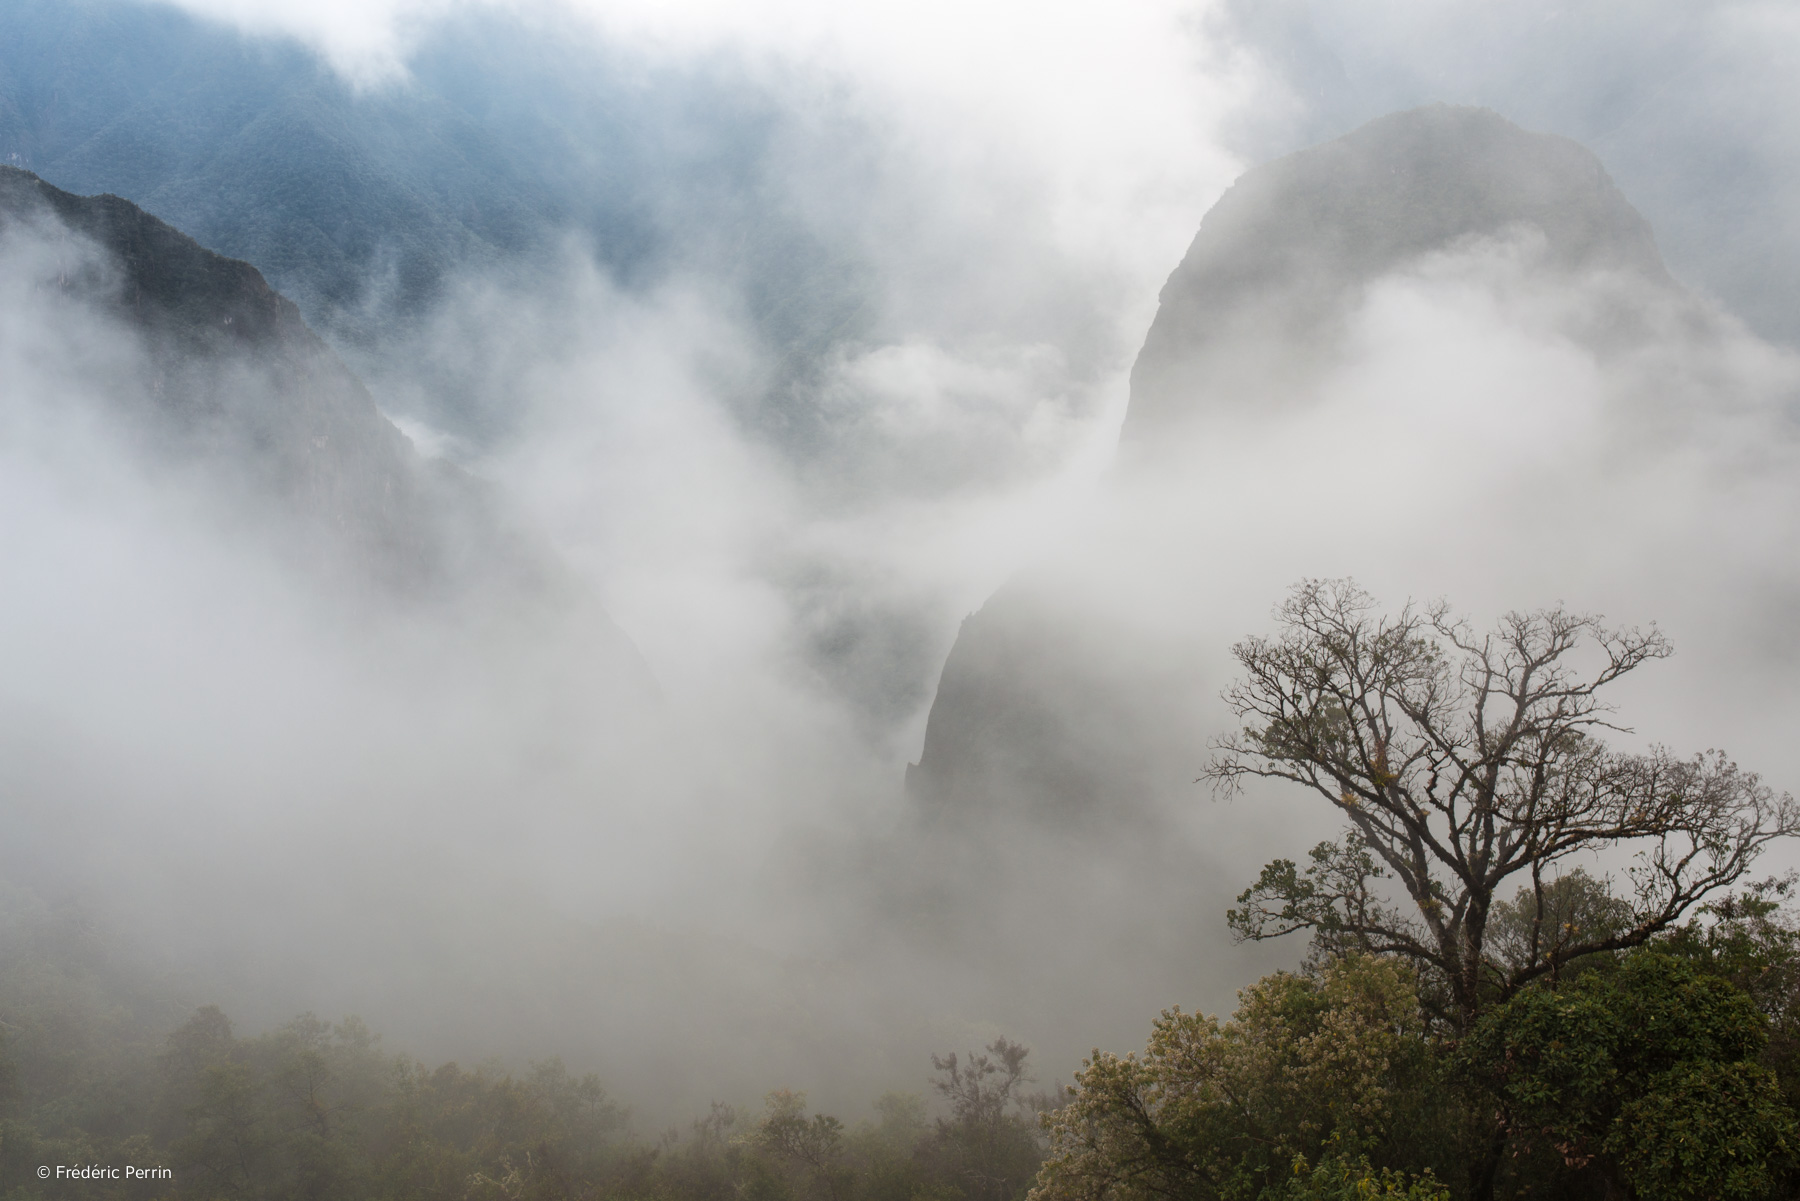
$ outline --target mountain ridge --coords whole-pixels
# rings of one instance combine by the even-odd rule
[[[43,238],[58,254],[57,292],[124,325],[140,341],[150,379],[109,379],[111,409],[156,457],[201,468],[217,484],[293,523],[302,541],[396,594],[447,595],[474,582],[504,582],[525,592],[567,590],[573,586],[554,554],[504,517],[498,498],[481,481],[449,463],[425,459],[381,411],[366,388],[302,317],[300,310],[249,263],[221,255],[129,201],[113,195],[84,197],[63,190],[22,169],[0,165],[0,230]],[[99,257],[82,254],[83,244],[99,249]]]

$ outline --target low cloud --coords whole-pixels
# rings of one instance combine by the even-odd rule
[[[643,286],[622,286],[577,242],[530,279],[470,270],[370,380],[422,450],[451,457],[510,497],[636,645],[654,688],[622,692],[589,612],[351,602],[203,475],[172,470],[108,418],[144,365],[128,331],[42,301],[54,255],[41,237],[6,244],[0,358],[7,372],[1,543],[21,582],[0,603],[5,785],[19,819],[13,870],[95,905],[256,1026],[305,1008],[355,1010],[421,1055],[565,1055],[659,1118],[788,1084],[842,1107],[922,1077],[923,1055],[1006,1031],[1036,1045],[1050,1075],[1095,1044],[1132,1044],[1161,1005],[1227,1006],[1233,988],[1298,951],[1232,948],[1219,910],[1262,861],[1331,831],[1288,797],[1214,806],[1196,786],[1236,638],[1268,628],[1268,609],[1297,577],[1352,575],[1390,603],[1444,595],[1478,620],[1560,599],[1622,622],[1661,621],[1682,652],[1625,697],[1640,737],[1728,748],[1784,786],[1797,774],[1791,727],[1796,361],[1714,308],[1605,277],[1550,279],[1529,236],[1460,248],[1381,282],[1364,297],[1303,406],[1218,412],[1156,462],[1107,470],[1131,361],[1166,273],[1240,160],[1226,118],[1271,95],[1271,45],[1174,10],[834,9],[581,9],[607,37],[674,58],[730,57],[833,136],[810,141],[805,120],[775,149],[785,204],[870,274],[862,325],[795,370],[729,273],[692,264]],[[1116,832],[1007,820],[935,826],[912,811],[900,783],[957,624],[1023,568],[1106,683],[1140,690],[1132,708],[1093,714],[1139,740],[1147,817]],[[367,86],[403,87],[408,27],[446,9],[232,6],[196,10],[310,40]],[[432,373],[451,373],[508,419],[485,441],[448,432]],[[868,142],[856,189],[839,189],[841,114]]]

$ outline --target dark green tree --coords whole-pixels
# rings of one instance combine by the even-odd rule
[[[1793,893],[1793,878],[1768,880],[1703,907],[1703,912],[1657,942],[1659,950],[1692,964],[1698,971],[1727,980],[1750,996],[1768,1021],[1768,1039],[1759,1059],[1776,1073],[1789,1106],[1800,1104],[1800,930],[1780,903]]]
[[[1747,1201],[1774,1195],[1796,1151],[1796,1115],[1784,1102],[1774,1073],[1756,1061],[1766,1042],[1766,1020],[1750,996],[1723,979],[1701,973],[1690,963],[1647,949],[1632,952],[1613,970],[1595,970],[1559,988],[1532,986],[1483,1016],[1459,1049],[1464,1064],[1493,1090],[1514,1159],[1551,1166],[1570,1195],[1629,1196],[1645,1201]]]

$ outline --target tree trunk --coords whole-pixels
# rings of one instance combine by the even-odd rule
[[[1505,1150],[1506,1132],[1497,1121],[1492,1133],[1474,1157],[1469,1167],[1468,1201],[1494,1201],[1498,1170]]]

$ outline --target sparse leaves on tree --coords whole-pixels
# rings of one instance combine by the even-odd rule
[[[1280,610],[1281,635],[1244,640],[1233,649],[1244,675],[1224,696],[1245,726],[1220,742],[1205,775],[1228,794],[1251,778],[1280,779],[1309,787],[1348,819],[1345,838],[1316,847],[1305,870],[1286,860],[1272,863],[1229,916],[1240,938],[1266,938],[1310,928],[1327,952],[1354,949],[1401,955],[1433,975],[1445,996],[1443,1015],[1466,1027],[1485,1005],[1586,957],[1637,946],[1678,923],[1697,904],[1740,881],[1770,841],[1800,830],[1800,808],[1716,751],[1681,759],[1660,748],[1641,754],[1610,750],[1601,735],[1618,729],[1603,691],[1623,676],[1671,652],[1659,631],[1611,630],[1595,618],[1557,608],[1505,616],[1491,632],[1477,632],[1440,605],[1382,616],[1369,596],[1347,581],[1309,581],[1296,587]],[[1634,853],[1625,905],[1574,917],[1579,885],[1566,883],[1581,857],[1618,847]]]

